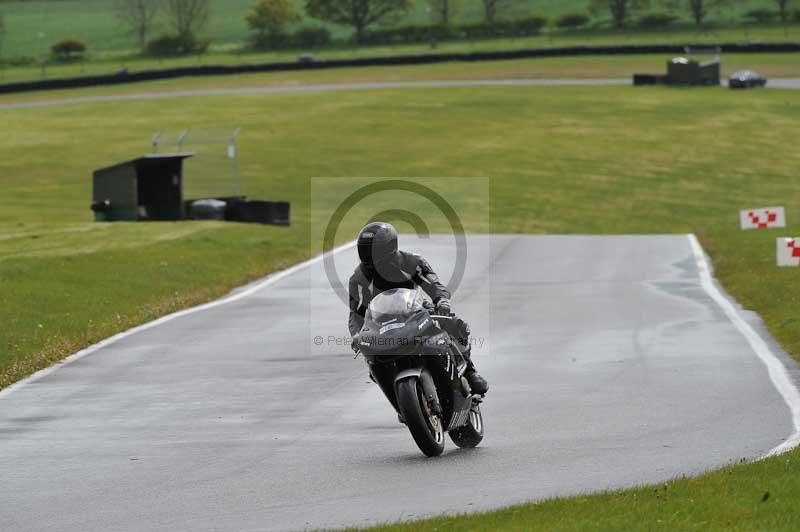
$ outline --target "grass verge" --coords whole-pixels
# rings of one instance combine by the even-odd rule
[[[683,478],[657,485],[605,493],[550,500],[516,506],[490,513],[456,517],[444,517],[418,522],[377,527],[369,530],[390,532],[466,531],[522,530],[533,531],[608,531],[615,530],[638,531],[668,531],[683,530],[712,531],[749,530],[794,531],[800,527],[800,516],[796,508],[797,495],[800,491],[800,453],[795,451],[783,456],[752,464],[739,464],[696,478]]]

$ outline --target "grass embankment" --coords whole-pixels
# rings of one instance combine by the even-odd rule
[[[97,104],[0,112],[8,135],[0,139],[0,172],[4,187],[0,224],[0,369],[4,385],[66,353],[163,312],[215,296],[241,282],[308,255],[310,207],[308,176],[490,176],[493,232],[564,233],[698,233],[713,258],[721,281],[746,307],[756,310],[791,354],[800,356],[800,312],[797,271],[774,268],[775,232],[741,233],[737,228],[738,208],[786,204],[791,227],[780,234],[800,234],[800,191],[796,186],[800,155],[795,145],[800,117],[800,93],[789,91],[732,92],[723,89],[673,90],[662,88],[473,88],[260,96],[190,97],[167,106],[163,100]],[[95,225],[88,209],[91,169],[140,152],[150,134],[164,124],[209,127],[234,121],[243,126],[242,150],[246,192],[251,195],[292,200],[295,224],[288,229],[209,223]],[[412,528],[608,528],[798,528],[794,505],[800,495],[800,451],[785,456],[659,487],[524,506],[491,515],[414,524]]]
[[[607,493],[546,501],[516,506],[493,513],[458,517],[444,517],[420,522],[373,528],[374,531],[396,532],[521,530],[536,531],[661,531],[670,532],[678,530],[717,531],[796,531],[800,526],[800,514],[797,510],[797,498],[800,493],[800,453],[794,451],[784,456],[753,464],[741,464],[695,478],[685,478],[658,485]]]
[[[0,301],[5,307],[0,314],[0,387],[118,332],[181,309],[221,296],[232,287],[262,276],[266,272],[285,268],[303,259],[307,254],[286,231],[270,230],[254,231],[236,226],[222,232],[216,224],[152,224],[139,227],[132,223],[115,227],[83,224],[19,223],[10,225],[0,224]]]
[[[800,40],[800,25],[791,27],[787,37],[782,28],[770,26],[752,28],[746,32],[740,29],[721,29],[709,32],[699,32],[692,30],[655,31],[623,33],[609,30],[578,31],[568,33],[510,40],[506,39],[466,42],[452,42],[440,43],[434,50],[427,45],[353,47],[335,47],[328,49],[311,51],[316,59],[337,59],[365,57],[438,53],[461,53],[546,48],[566,46],[592,46],[626,44],[667,44],[684,45],[688,43],[716,44],[723,42],[795,42]],[[43,73],[39,66],[0,67],[0,83],[52,78],[111,74],[124,67],[131,71],[154,70],[185,66],[251,64],[284,61],[292,62],[297,60],[299,51],[288,51],[256,53],[226,49],[213,51],[205,55],[159,59],[142,57],[128,53],[97,54],[83,63],[47,65]],[[569,58],[564,58],[566,64],[574,60]]]

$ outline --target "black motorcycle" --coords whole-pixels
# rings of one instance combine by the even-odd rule
[[[460,448],[475,447],[482,441],[484,428],[480,405],[482,397],[471,393],[467,380],[463,376],[468,364],[456,340],[446,330],[451,316],[432,315],[432,306],[419,290],[393,289],[380,294],[373,299],[366,314],[364,325],[356,340],[357,345],[368,363],[372,380],[377,383],[409,429],[416,443],[424,454],[431,457],[440,455],[445,448],[444,433],[448,432],[453,442]]]

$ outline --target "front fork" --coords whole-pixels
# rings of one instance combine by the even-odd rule
[[[441,419],[443,415],[442,409],[438,397],[433,379],[429,372],[424,368],[420,375],[420,381],[426,401],[430,408],[433,414],[437,415]]]

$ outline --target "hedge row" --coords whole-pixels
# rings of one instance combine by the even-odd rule
[[[446,41],[526,37],[539,35],[548,22],[548,18],[541,16],[534,16],[523,19],[510,21],[498,21],[492,24],[482,23],[456,26],[434,25],[413,25],[377,30],[367,30],[362,35],[358,44],[367,45],[396,45]],[[666,28],[679,21],[679,17],[672,14],[655,12],[644,15],[635,21],[636,26],[645,29]],[[590,17],[582,13],[569,13],[554,21],[554,25],[561,29],[576,29],[587,25],[590,21]],[[767,10],[752,10],[745,15],[745,20],[760,22],[766,22],[777,19],[778,13]],[[800,10],[793,15],[800,22]],[[329,35],[321,45],[327,44],[331,41]],[[280,42],[277,47],[292,47],[291,44],[284,46]],[[295,47],[304,47],[303,43],[295,43]]]
[[[388,45],[422,43],[432,41],[475,40],[497,38],[509,38],[533,36],[538,35],[547,23],[547,18],[540,16],[534,16],[512,21],[498,21],[492,24],[484,23],[455,26],[438,25],[434,26],[405,26],[381,30],[372,30],[364,32],[358,44],[373,45]]]
[[[209,49],[210,41],[197,39],[193,34],[183,36],[166,34],[158,37],[148,43],[146,49],[147,54],[157,57],[186,55],[191,54],[200,54],[204,53]]]
[[[358,42],[362,45],[392,45],[424,43],[434,41],[475,40],[497,38],[509,38],[533,36],[539,34],[548,21],[545,17],[535,16],[513,21],[501,21],[490,24],[485,23],[456,26],[437,25],[433,26],[417,25],[365,31]],[[302,49],[319,48],[332,44],[332,36],[326,28],[306,27],[292,33],[252,34],[250,38],[250,46],[256,49],[285,49],[298,48]]]
[[[249,41],[251,47],[258,50],[289,49],[312,49],[325,47],[332,43],[332,36],[329,30],[323,27],[303,27],[291,33],[270,33],[260,34],[256,33],[251,35]]]

